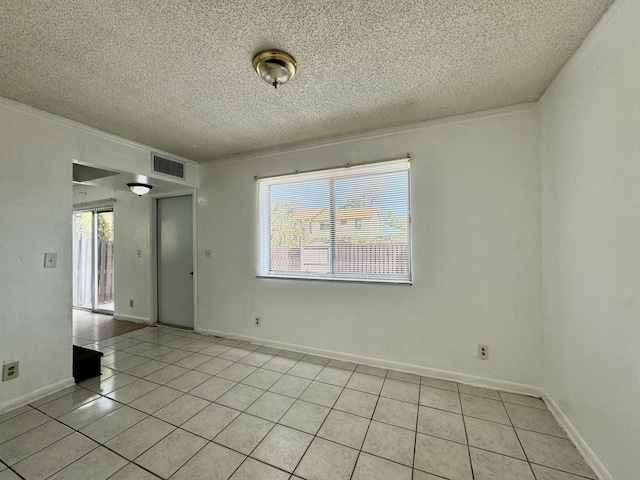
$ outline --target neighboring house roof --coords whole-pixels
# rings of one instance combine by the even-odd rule
[[[379,209],[375,207],[364,207],[362,208],[340,208],[336,209],[336,220],[344,220],[367,219],[375,217],[382,218]],[[294,219],[300,219],[313,222],[329,221],[329,209],[325,208],[310,208],[308,209],[297,209],[294,215]]]

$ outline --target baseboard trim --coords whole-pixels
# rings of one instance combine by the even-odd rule
[[[27,394],[0,404],[0,414],[23,406],[27,404],[38,400],[63,389],[76,384],[73,377],[68,378],[47,386],[36,390]]]
[[[457,372],[410,364],[383,359],[352,354],[302,345],[276,341],[255,337],[214,330],[210,330],[198,328],[195,332],[207,335],[213,335],[279,348],[305,353],[319,355],[334,359],[347,361],[377,367],[457,382],[487,388],[499,389],[504,391],[539,397],[543,396],[544,390],[540,387],[502,380],[465,374]]]
[[[591,448],[553,398],[544,389],[542,397],[551,412],[561,426],[565,431],[578,450],[599,479],[600,480],[615,480]]]
[[[133,316],[129,315],[117,314],[114,313],[113,318],[116,320],[121,320],[128,321],[136,323],[145,324],[149,325],[153,323],[149,318],[145,317],[141,317]]]

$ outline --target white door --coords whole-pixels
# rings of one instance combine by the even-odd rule
[[[192,211],[192,197],[188,196],[162,198],[157,200],[157,207],[158,295],[158,322],[173,325],[190,328],[194,327],[193,294],[193,234]]]

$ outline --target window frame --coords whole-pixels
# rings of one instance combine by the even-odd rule
[[[302,280],[319,281],[397,285],[413,285],[412,223],[411,206],[411,172],[410,157],[406,156],[399,159],[388,160],[320,169],[263,177],[253,177],[256,181],[256,227],[257,233],[256,252],[257,278]],[[367,174],[371,176],[387,173],[406,171],[407,177],[407,239],[408,275],[389,275],[377,277],[359,277],[354,274],[329,273],[270,270],[271,254],[269,250],[263,252],[263,246],[270,245],[270,212],[265,214],[261,209],[267,206],[266,211],[270,210],[269,188],[260,188],[263,181],[269,186],[281,184],[291,184],[305,181],[307,176],[309,181],[323,179],[340,180],[350,178],[365,177],[369,169],[374,170]],[[335,231],[339,223],[337,219],[333,218],[334,226],[329,225],[330,230]],[[335,238],[332,234],[329,249],[335,248]],[[375,171],[375,167],[382,167],[383,171]],[[266,217],[268,222],[260,221]],[[336,172],[335,176],[331,176],[331,172]],[[348,169],[349,173],[343,172]]]

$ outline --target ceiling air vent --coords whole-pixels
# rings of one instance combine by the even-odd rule
[[[154,154],[152,155],[153,165],[153,171],[164,174],[179,178],[184,179],[184,164],[180,162],[172,160]]]

